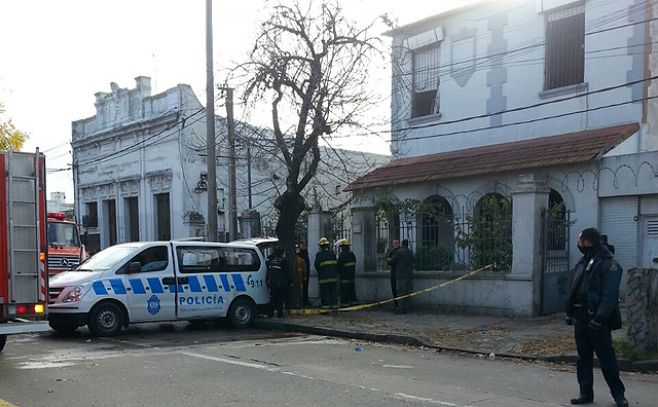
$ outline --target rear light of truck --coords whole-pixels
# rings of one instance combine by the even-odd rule
[[[37,304],[32,304],[26,305],[27,304],[12,305],[7,306],[7,316],[12,317],[28,315],[43,314],[45,313],[45,305],[39,303]]]

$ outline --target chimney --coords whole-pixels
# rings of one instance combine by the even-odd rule
[[[136,87],[139,90],[142,97],[150,96],[151,94],[151,79],[150,77],[142,76],[135,77]]]

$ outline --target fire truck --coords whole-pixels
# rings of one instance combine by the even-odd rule
[[[53,213],[49,212],[47,215],[48,219],[47,224],[47,234],[48,252],[47,261],[49,274],[52,275],[64,271],[70,271],[79,265],[82,261],[86,259],[86,254],[84,248],[81,244],[78,228],[75,222],[67,220],[65,213]]]
[[[48,289],[46,227],[45,158],[37,149],[36,153],[26,153],[0,151],[0,351],[3,349],[8,335],[15,334],[47,331],[49,327],[45,321]]]

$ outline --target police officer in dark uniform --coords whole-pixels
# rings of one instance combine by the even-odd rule
[[[266,282],[269,289],[271,298],[270,305],[270,317],[274,316],[275,309],[279,318],[283,317],[283,309],[289,283],[288,272],[288,265],[284,255],[284,249],[278,246],[269,257],[267,261],[267,267]]]
[[[356,304],[355,281],[356,261],[356,257],[350,249],[350,244],[348,239],[342,239],[339,241],[340,251],[337,262],[340,285],[341,303],[346,304]]]
[[[337,286],[338,278],[336,257],[333,251],[331,251],[328,239],[322,237],[319,242],[320,250],[316,256],[314,265],[318,274],[321,302],[322,308],[328,308],[336,306],[337,300]]]
[[[578,248],[584,254],[576,266],[567,307],[567,323],[575,325],[575,337],[578,355],[577,374],[580,390],[580,397],[571,400],[571,405],[589,404],[593,402],[593,354],[596,353],[605,379],[618,407],[628,407],[628,402],[625,397],[625,388],[620,378],[618,363],[612,343],[611,330],[621,328],[618,300],[622,269],[614,260],[609,250],[602,245],[600,232],[593,228],[582,230],[578,240]]]

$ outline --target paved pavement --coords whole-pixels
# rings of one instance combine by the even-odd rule
[[[500,356],[575,364],[577,359],[573,332],[573,328],[565,324],[563,317],[558,315],[535,318],[510,318],[486,316],[461,315],[420,312],[397,315],[385,309],[376,309],[317,315],[294,315],[281,319],[271,319],[259,320],[258,326],[262,328],[276,329],[348,338],[356,338],[421,346],[486,355],[493,354]],[[658,360],[633,361],[620,359],[620,366],[622,370],[639,372],[658,371]],[[625,330],[613,331],[613,338],[624,338]]]
[[[573,368],[497,359],[493,360],[442,353],[429,349],[254,330],[235,331],[213,326],[202,329],[190,329],[184,324],[173,324],[164,327],[150,326],[131,328],[126,334],[110,339],[90,338],[85,330],[72,338],[53,334],[14,336],[0,359],[0,399],[23,407],[118,406],[353,406],[543,407],[566,405],[567,399],[577,392]],[[633,406],[653,406],[658,393],[658,375],[623,374]],[[613,406],[601,377],[597,372],[596,379],[597,406]]]

